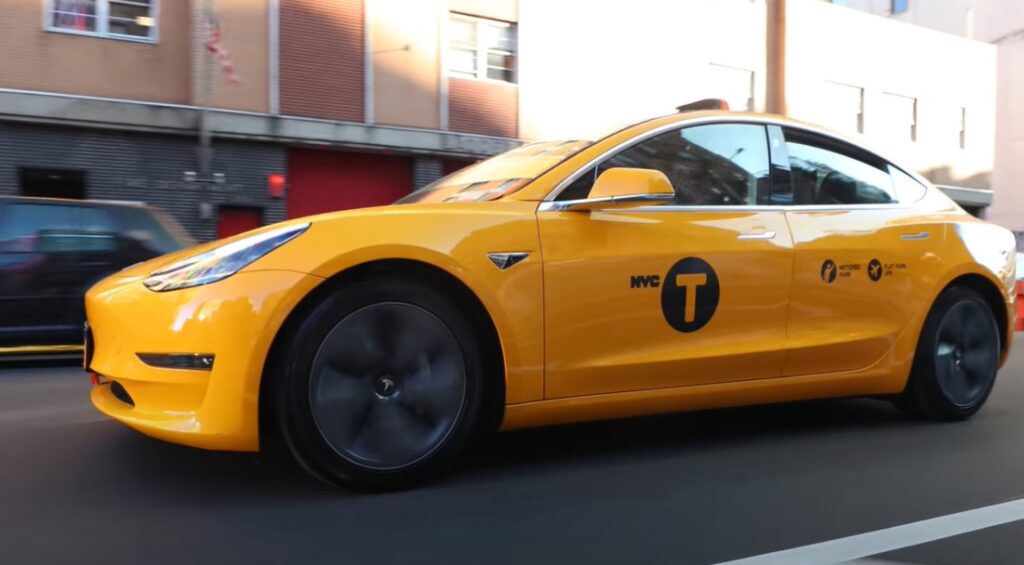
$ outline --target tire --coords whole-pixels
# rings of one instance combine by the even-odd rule
[[[297,461],[314,476],[328,483],[361,490],[395,490],[413,486],[442,473],[473,440],[481,421],[485,395],[480,348],[472,326],[448,297],[428,286],[404,279],[375,277],[343,286],[312,308],[288,339],[274,377],[274,407],[280,435]]]
[[[899,408],[912,417],[944,421],[964,420],[978,411],[985,403],[994,385],[1001,352],[1000,334],[996,319],[988,303],[974,290],[964,287],[950,287],[939,296],[927,317],[920,336],[908,384],[895,403]]]

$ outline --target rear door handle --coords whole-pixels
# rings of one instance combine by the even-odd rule
[[[919,233],[913,234],[901,234],[900,238],[904,240],[919,240],[928,239],[930,236],[930,232],[924,231]]]
[[[762,231],[764,232],[749,233],[739,234],[738,237],[739,240],[769,240],[774,238],[777,232],[773,231]]]

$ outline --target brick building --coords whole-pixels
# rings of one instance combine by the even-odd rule
[[[5,0],[0,22],[0,158],[0,194],[45,195],[144,201],[167,209],[201,240],[298,215],[387,203],[467,163],[516,146],[519,131],[514,70],[516,1],[451,1],[449,8],[435,1],[370,2],[376,13],[362,0]],[[470,76],[459,78],[441,70],[440,38],[450,22],[449,12],[478,42],[465,50],[473,58],[459,63]],[[240,80],[230,83],[204,50],[211,7]],[[207,182],[190,182],[186,173],[198,171],[199,124],[204,106],[212,138],[213,155]],[[289,184],[282,198],[273,197],[268,188],[268,175],[285,174]],[[493,66],[477,68],[477,62],[498,56],[508,68]],[[495,38],[502,44],[485,45],[483,36],[492,29],[505,30]]]
[[[736,109],[764,110],[767,90],[766,39],[769,0],[633,0],[629,10],[601,10],[590,0],[75,0],[0,0],[0,193],[146,201],[171,211],[195,236],[205,240],[288,217],[389,202],[468,163],[516,146],[521,138],[589,138],[631,121],[670,112],[679,103],[710,96],[727,98]],[[909,155],[913,166],[946,184],[980,187],[992,158],[994,53],[990,46],[807,0],[789,0],[787,81],[792,116],[827,124],[898,155]],[[229,82],[204,47],[212,12],[240,80]],[[209,131],[213,152],[208,169],[200,149],[200,131]],[[279,195],[268,189],[269,175],[285,174],[287,189]],[[971,123],[946,123],[939,117],[966,109]],[[942,55],[942,73],[929,60]],[[956,147],[965,127],[969,144]]]

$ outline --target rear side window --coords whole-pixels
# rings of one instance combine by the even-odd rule
[[[136,251],[144,252],[153,255],[161,255],[178,250],[193,243],[180,230],[175,224],[169,224],[170,220],[157,217],[155,211],[143,208],[111,208],[111,212],[116,219],[119,234],[122,240],[122,245],[134,247]]]
[[[108,252],[116,249],[116,236],[112,218],[103,209],[96,207],[33,203],[11,203],[0,208],[0,252],[15,253],[65,253]]]
[[[895,185],[898,198],[900,202],[912,203],[917,201],[924,197],[927,190],[925,186],[909,175],[896,167],[890,165],[889,169]]]
[[[888,168],[888,164],[861,150],[811,134],[786,131],[786,146],[790,166],[794,203],[798,205],[833,205],[880,204],[897,202],[896,194]]]
[[[765,126],[756,124],[733,124],[729,123],[686,127],[661,134],[633,145],[589,170],[565,189],[557,200],[586,199],[596,179],[606,169],[620,167],[654,169],[663,172],[672,184],[676,195],[674,205],[734,206],[754,204],[768,198],[769,167],[768,144]]]

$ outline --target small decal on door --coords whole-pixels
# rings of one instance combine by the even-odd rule
[[[821,280],[828,284],[834,283],[837,279],[850,278],[853,273],[861,269],[861,264],[855,263],[836,264],[832,259],[825,259],[822,264],[819,273]]]
[[[827,259],[821,264],[820,276],[823,281],[827,283],[831,283],[835,281],[838,271],[836,263],[832,259]]]
[[[877,259],[872,259],[868,264],[868,275],[871,281],[876,282],[882,278],[883,272],[883,268],[881,262]]]
[[[907,269],[907,263],[883,263],[877,259],[872,259],[868,266],[868,275],[871,280],[875,282],[879,281],[882,277],[894,277],[896,271],[903,271]]]
[[[660,285],[660,275],[630,275],[630,288],[636,289],[639,288],[658,288]]]

